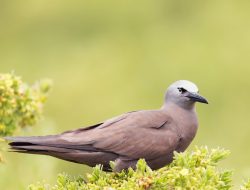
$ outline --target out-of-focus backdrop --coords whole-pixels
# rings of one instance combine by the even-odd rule
[[[45,106],[44,119],[35,127],[19,131],[14,135],[43,135],[52,134],[92,124],[127,111],[142,109],[153,109],[161,106],[164,92],[169,84],[176,80],[185,79],[193,81],[199,86],[201,94],[205,96],[210,101],[209,105],[196,105],[199,113],[200,127],[197,135],[189,150],[195,145],[207,145],[211,148],[219,146],[231,150],[231,156],[221,166],[234,170],[234,177],[236,184],[240,183],[242,178],[250,177],[250,112],[249,108],[250,100],[250,1],[241,0],[237,1],[218,0],[207,1],[161,0],[141,1],[117,1],[113,0],[81,1],[57,1],[41,0],[13,1],[1,0],[0,5],[0,73],[12,71],[22,76],[24,81],[31,83],[45,77],[53,79],[54,83],[53,89]],[[91,169],[87,167],[44,156],[28,155],[5,153],[6,164],[0,164],[0,189],[25,189],[28,184],[38,181],[54,182],[58,173],[63,172],[75,175],[84,174]]]

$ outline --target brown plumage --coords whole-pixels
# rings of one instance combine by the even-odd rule
[[[140,158],[144,158],[148,164],[153,169],[157,169],[164,166],[172,161],[174,151],[184,151],[192,141],[196,133],[198,125],[197,118],[194,105],[196,101],[207,103],[206,100],[197,94],[198,90],[194,84],[188,81],[177,81],[170,86],[165,96],[165,102],[161,109],[157,110],[151,110],[130,112],[108,120],[102,123],[87,127],[65,132],[61,134],[57,135],[30,137],[6,137],[7,140],[11,141],[9,144],[13,151],[24,153],[48,155],[69,161],[94,166],[97,164],[102,164],[105,171],[111,170],[109,163],[111,161],[115,161],[115,171],[119,171],[130,167],[134,168],[136,163]]]

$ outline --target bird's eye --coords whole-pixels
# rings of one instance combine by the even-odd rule
[[[181,87],[177,89],[180,91],[178,92],[185,93],[187,90]]]

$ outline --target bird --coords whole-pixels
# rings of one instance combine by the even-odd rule
[[[5,137],[10,146],[10,150],[14,152],[33,154],[47,155],[68,161],[87,165],[93,167],[98,164],[102,165],[104,171],[113,171],[118,172],[131,168],[135,169],[137,161],[144,158],[149,167],[154,170],[164,167],[173,161],[174,152],[184,152],[194,138],[198,128],[198,122],[195,104],[197,102],[208,104],[207,100],[199,94],[198,88],[194,83],[187,80],[178,80],[168,87],[164,97],[164,103],[159,109],[151,110],[140,110],[125,113],[94,125],[64,132],[56,135],[23,137]],[[110,161],[114,162],[114,168],[110,165]]]

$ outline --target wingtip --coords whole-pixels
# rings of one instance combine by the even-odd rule
[[[22,142],[28,140],[25,138],[29,138],[29,137],[15,136],[17,137],[7,136],[5,137],[1,137],[6,141],[10,142],[14,142],[18,141]]]
[[[15,142],[21,139],[18,138],[20,137],[16,137],[6,136],[7,137],[2,137],[1,136],[0,141],[3,140],[1,141],[6,142],[10,144],[10,143]]]
[[[13,141],[14,139],[14,137],[11,137],[7,136],[5,137],[1,137],[0,139],[4,141]]]

